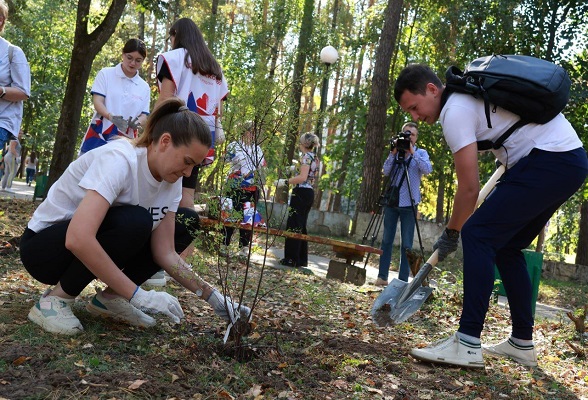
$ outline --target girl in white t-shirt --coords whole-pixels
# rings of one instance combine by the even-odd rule
[[[121,136],[135,139],[138,135],[138,128],[145,123],[149,114],[150,100],[150,86],[139,76],[139,71],[146,56],[146,45],[139,39],[129,39],[122,50],[122,62],[115,66],[104,68],[98,72],[91,89],[92,99],[95,111],[81,145],[80,154],[84,153],[103,145],[108,141]]]
[[[222,101],[229,95],[228,86],[223,74],[221,67],[207,46],[203,36],[197,25],[190,18],[181,18],[174,22],[169,31],[169,36],[172,50],[158,56],[156,70],[160,93],[157,103],[175,95],[185,101],[189,109],[199,114],[208,125],[213,137],[213,144],[201,166],[210,165],[214,159],[214,144],[222,142],[218,130],[222,109]],[[183,178],[183,194],[181,203],[183,207],[194,207],[194,195],[200,166],[196,166],[189,177]]]
[[[191,234],[198,225],[198,216],[193,210],[178,208],[181,192],[181,177],[189,175],[192,168],[204,159],[211,144],[211,136],[206,124],[179,99],[173,98],[158,105],[149,118],[143,135],[133,142],[122,138],[85,154],[72,163],[50,189],[45,200],[35,211],[21,240],[21,259],[28,272],[40,282],[51,285],[29,312],[28,318],[50,332],[72,335],[82,331],[83,327],[70,308],[74,300],[91,281],[97,278],[109,286],[103,291],[98,290],[86,307],[91,314],[118,319],[132,325],[146,327],[154,326],[156,321],[146,313],[163,313],[178,323],[184,315],[178,299],[164,292],[142,290],[139,286],[156,271],[162,268],[185,287],[207,301],[218,315],[231,322],[250,313],[249,309],[224,296],[193,272],[191,266],[178,255],[193,241]]]

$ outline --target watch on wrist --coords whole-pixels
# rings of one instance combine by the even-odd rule
[[[0,98],[3,98],[6,94],[6,87],[2,87],[2,93],[0,94]]]

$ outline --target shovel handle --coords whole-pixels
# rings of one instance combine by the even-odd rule
[[[493,189],[496,184],[498,180],[503,174],[505,171],[505,165],[500,165],[486,183],[480,191],[478,197],[476,204],[476,208],[482,203]]]

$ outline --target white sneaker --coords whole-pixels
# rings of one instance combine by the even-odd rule
[[[162,287],[166,285],[166,280],[165,275],[163,270],[161,270],[156,273],[142,284],[158,287]]]
[[[484,368],[484,363],[480,344],[472,344],[465,341],[455,334],[447,338],[434,343],[431,346],[420,349],[415,349],[411,350],[410,355],[419,360],[437,363],[449,364],[474,368]]]
[[[527,346],[522,346],[514,343],[510,337],[509,339],[502,342],[496,345],[486,346],[482,346],[483,353],[501,356],[506,356],[519,363],[526,366],[535,367],[538,365],[537,360],[537,355],[535,347],[533,345]]]
[[[12,189],[10,188],[6,188],[2,190],[6,191],[5,192],[14,194],[16,192]]]
[[[241,258],[248,258],[249,254],[249,247],[247,246],[243,246],[239,251],[238,253],[238,257]]]
[[[67,335],[74,335],[83,332],[83,327],[78,319],[73,313],[71,309],[74,299],[66,299],[55,296],[48,296],[52,289],[47,289],[40,299],[31,309],[28,315],[28,319],[42,327],[45,330],[49,332]]]
[[[132,305],[125,299],[121,297],[117,297],[110,299],[105,298],[100,288],[96,288],[96,294],[86,306],[87,311],[94,315],[109,318],[128,323],[130,325],[141,327],[150,327],[156,325],[156,320],[152,317],[146,314]]]

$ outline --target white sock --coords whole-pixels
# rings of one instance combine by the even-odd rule
[[[456,332],[457,336],[470,344],[479,345],[481,344],[480,338],[474,337],[460,332]]]
[[[534,344],[533,340],[526,340],[515,338],[515,337],[511,335],[510,338],[511,341],[516,344],[520,346],[526,346],[524,347],[534,346]]]

